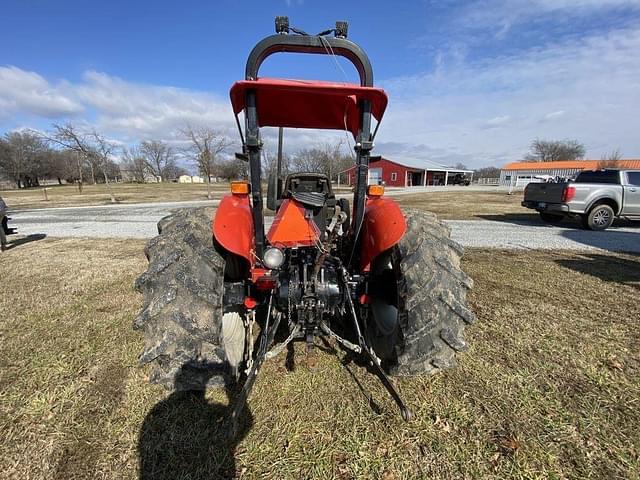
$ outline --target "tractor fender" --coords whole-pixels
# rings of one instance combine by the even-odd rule
[[[238,195],[230,194],[224,196],[221,200],[212,223],[212,228],[215,239],[224,249],[244,258],[253,266],[254,262],[255,241],[251,207],[248,195]]]
[[[401,240],[407,229],[405,218],[398,204],[393,199],[382,197],[376,198],[368,198],[366,202],[362,232],[360,266],[362,271],[369,271],[371,266],[371,262],[380,254],[397,244]]]

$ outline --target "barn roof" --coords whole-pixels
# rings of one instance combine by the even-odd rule
[[[429,160],[402,156],[400,160],[393,162],[402,166],[418,170],[440,171],[461,172],[471,172],[471,170],[463,169],[459,169],[455,167],[443,165]],[[391,161],[385,157],[382,158]],[[375,157],[371,157],[372,161]]]
[[[427,160],[401,156],[401,160],[392,160],[383,156],[370,156],[370,164],[380,160],[384,160],[412,171],[416,171],[429,170],[427,171],[455,172],[470,173],[472,170],[459,169],[452,166],[446,166]],[[354,165],[338,173],[343,173],[355,169],[355,165]]]
[[[513,162],[504,166],[502,170],[565,170],[577,169],[590,170],[607,167],[608,168],[623,168],[640,169],[640,159],[630,159],[628,160],[609,161],[603,160],[587,160],[565,161],[541,162]]]

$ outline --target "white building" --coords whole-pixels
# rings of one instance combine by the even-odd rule
[[[201,177],[196,175],[192,176],[188,175],[181,175],[178,179],[179,184],[180,183],[204,183],[204,179]]]

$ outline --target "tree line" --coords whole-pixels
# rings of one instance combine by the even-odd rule
[[[175,133],[180,142],[169,143],[161,140],[146,140],[130,146],[123,146],[109,139],[92,128],[84,128],[70,124],[54,124],[48,133],[29,130],[9,132],[0,137],[0,176],[13,181],[18,188],[38,187],[43,179],[76,184],[80,192],[85,184],[104,183],[110,191],[110,183],[116,181],[146,182],[150,181],[159,182],[173,181],[189,172],[181,165],[189,161],[205,179],[211,197],[210,178],[230,180],[248,178],[248,163],[231,155],[232,148],[238,145],[222,132],[208,127],[193,127],[188,125]],[[335,181],[339,173],[351,167],[355,161],[352,153],[346,152],[342,142],[328,142],[283,155],[282,174],[307,171],[323,173]],[[524,161],[547,162],[561,160],[583,160],[587,148],[576,140],[550,140],[534,139]],[[276,152],[263,149],[262,172],[265,179],[276,169]],[[475,178],[490,178],[500,176],[498,167],[486,167],[475,170]],[[602,165],[608,165],[622,157],[618,149],[601,158]],[[459,164],[458,168],[466,169],[465,165]]]
[[[586,152],[586,148],[584,144],[576,140],[545,140],[537,138],[531,143],[529,151],[524,157],[524,161],[542,162],[546,162],[568,160],[574,161],[584,159]],[[622,159],[622,154],[619,149],[615,149],[601,156],[600,163],[612,163]]]
[[[162,140],[147,140],[132,146],[123,146],[92,129],[82,128],[72,124],[54,124],[50,132],[39,132],[31,130],[13,131],[0,137],[0,175],[12,180],[18,188],[38,187],[42,179],[56,179],[61,185],[63,181],[76,184],[81,192],[84,184],[109,183],[119,179],[137,182],[174,180],[188,171],[178,164],[180,159],[194,161],[201,174],[215,175],[218,157],[231,143],[224,135],[214,130],[186,127],[180,132],[186,146],[179,149]]]
[[[147,140],[125,147],[93,129],[69,124],[55,124],[46,132],[30,130],[13,131],[0,136],[0,176],[10,180],[19,188],[38,187],[43,180],[57,180],[59,184],[74,183],[81,192],[85,184],[105,184],[109,190],[113,181],[150,182],[175,181],[179,176],[189,173],[183,166],[186,162],[193,164],[209,185],[211,177],[229,180],[248,177],[248,163],[232,156],[232,148],[238,146],[223,132],[207,127],[193,127],[188,125],[176,132],[176,137],[181,141],[171,143],[161,140]],[[336,180],[338,173],[350,167],[354,163],[353,156],[344,152],[342,143],[327,143],[300,149],[283,157],[282,174],[303,171],[321,172]],[[275,170],[276,153],[264,149],[261,168],[266,179]]]

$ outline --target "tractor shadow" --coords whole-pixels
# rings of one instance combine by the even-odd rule
[[[5,248],[7,251],[29,243],[37,241],[42,240],[46,238],[46,234],[31,234],[20,238],[12,239],[9,236]]]
[[[547,228],[552,227],[558,227],[571,230],[586,231],[582,226],[579,217],[571,217],[563,219],[560,223],[554,224],[550,224],[543,222],[538,214],[524,213],[507,213],[503,214],[478,214],[473,217],[476,218],[491,221],[523,226],[543,227]],[[622,227],[628,228],[640,226],[640,222],[625,220],[627,219],[616,218],[611,228]]]
[[[366,372],[366,374],[377,380],[377,372],[365,358],[362,354],[358,354],[346,348],[342,345],[336,342],[335,346],[325,337],[319,337],[323,345],[320,349],[336,357],[364,398],[367,402],[373,413],[378,415],[382,414],[384,410],[380,404],[376,402],[373,395],[358,377],[356,371],[353,367],[357,367],[362,372]],[[354,342],[357,340],[354,338],[349,338]],[[340,358],[339,352],[342,352],[343,356]]]
[[[627,257],[612,256],[598,253],[585,252],[568,258],[560,258],[555,260],[556,263],[564,267],[586,275],[590,275],[606,282],[612,282],[630,286],[640,290],[640,254],[631,254]]]
[[[614,222],[614,226],[604,231],[574,230],[566,230],[561,233],[563,237],[585,246],[615,252],[633,252],[640,253],[640,227],[640,223],[636,222],[635,223],[625,222],[624,227],[636,226],[635,231],[624,231],[616,230],[615,226],[623,226]]]
[[[239,388],[236,382],[227,381],[224,388],[229,402],[225,403],[213,402],[207,399],[204,391],[176,391],[154,406],[147,415],[140,430],[138,446],[139,464],[139,479],[156,480],[184,478],[195,479],[224,479],[237,478],[235,455],[238,444],[242,441],[253,425],[253,417],[246,403],[239,421],[238,434],[230,438],[230,428],[227,422]],[[180,373],[176,379],[176,385],[180,385]]]
[[[363,384],[359,379],[351,366],[354,365],[363,369],[370,375],[377,377],[377,374],[370,364],[363,359],[361,355],[357,355],[351,351],[341,348],[344,351],[345,355],[341,361],[341,364],[347,372],[368,404],[373,413],[380,416],[384,411],[381,405],[375,401],[373,395]]]

